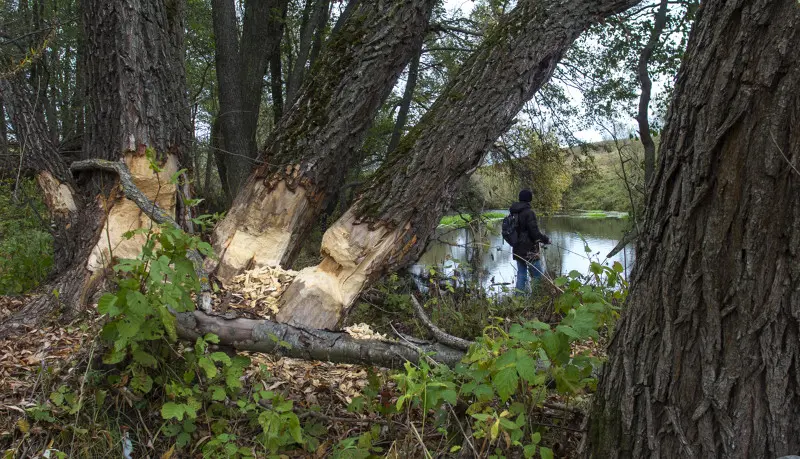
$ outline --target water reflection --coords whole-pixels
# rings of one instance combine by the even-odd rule
[[[500,220],[478,228],[441,228],[419,261],[411,270],[417,275],[425,275],[429,266],[444,267],[445,275],[461,278],[475,276],[488,292],[499,292],[514,285],[517,265],[512,261],[511,248],[500,236]],[[546,268],[549,273],[556,276],[575,270],[584,274],[588,272],[589,263],[584,242],[591,249],[590,256],[594,259],[610,265],[615,261],[622,263],[627,275],[634,263],[634,251],[630,245],[609,260],[604,256],[616,246],[627,226],[626,221],[618,218],[591,218],[567,215],[541,217],[539,223],[553,243],[544,250]]]

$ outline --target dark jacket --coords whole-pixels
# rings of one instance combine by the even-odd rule
[[[550,243],[549,238],[544,234],[540,232],[535,213],[528,202],[515,202],[509,209],[509,213],[518,213],[518,228],[519,242],[514,246],[513,251],[515,258],[518,257],[528,258],[529,254],[539,252],[539,242]]]

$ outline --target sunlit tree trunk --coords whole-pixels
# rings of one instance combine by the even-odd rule
[[[304,269],[283,297],[279,320],[304,326],[323,328],[334,328],[346,309],[364,287],[390,271],[407,265],[418,258],[436,227],[444,210],[458,189],[478,166],[493,143],[512,123],[525,102],[550,78],[560,58],[582,31],[603,18],[637,3],[633,0],[575,0],[563,2],[526,0],[520,2],[487,36],[476,52],[468,59],[431,108],[405,136],[365,187],[365,191],[344,215],[324,233],[321,250],[323,261],[318,267]]]
[[[629,303],[612,341],[595,399],[590,432],[592,458],[638,457],[773,458],[800,452],[800,197],[800,4],[795,0],[711,0],[703,3],[680,71],[660,147],[660,159],[650,188]]]

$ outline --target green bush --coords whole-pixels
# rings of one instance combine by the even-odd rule
[[[0,295],[20,294],[35,288],[47,277],[53,265],[53,239],[47,228],[47,210],[43,203],[36,184],[33,179],[22,179],[15,193],[15,182],[11,180],[0,181]]]

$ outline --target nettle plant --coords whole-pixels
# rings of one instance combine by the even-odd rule
[[[576,271],[553,281],[561,292],[554,305],[562,318],[556,325],[533,320],[508,325],[500,318],[486,328],[462,361],[452,369],[423,361],[418,365],[407,364],[404,372],[395,375],[401,395],[395,407],[399,410],[406,406],[420,407],[425,413],[435,409],[437,420],[447,419],[447,411],[460,402],[468,406],[466,412],[473,420],[473,436],[476,441],[475,446],[481,457],[503,457],[504,452],[519,447],[526,459],[538,455],[543,458],[553,457],[552,450],[540,445],[543,429],[531,421],[529,414],[543,403],[551,386],[561,395],[572,396],[595,390],[601,359],[587,350],[578,350],[574,344],[600,339],[601,333],[610,334],[627,294],[627,283],[622,275],[623,267],[617,262],[611,267],[592,261],[589,275],[585,276]]]

